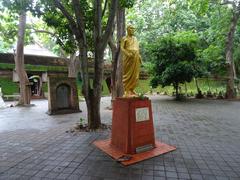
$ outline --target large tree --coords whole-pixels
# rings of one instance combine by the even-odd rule
[[[107,45],[110,35],[111,35],[117,6],[118,0],[110,0],[109,10],[103,14],[102,1],[100,0],[95,0],[91,2],[84,0],[73,0],[70,2],[66,0],[55,0],[50,2],[48,1],[41,1],[44,5],[46,13],[50,10],[56,11],[61,12],[62,18],[61,20],[66,22],[72,36],[76,42],[79,52],[81,74],[83,83],[82,90],[86,101],[88,113],[88,124],[89,128],[94,129],[98,128],[101,124],[100,109],[100,104],[102,87],[103,73],[103,67],[104,63],[103,59],[104,55],[104,51]],[[93,79],[91,84],[89,74],[89,64],[87,54],[89,49],[91,50],[90,42],[93,42],[94,60],[94,74]],[[93,28],[89,28],[89,21],[93,24]],[[56,28],[59,24],[55,24]]]
[[[14,13],[18,14],[19,18],[18,30],[17,37],[17,41],[16,52],[14,52],[15,67],[17,75],[18,75],[19,79],[20,92],[20,96],[18,104],[21,105],[29,105],[30,103],[30,86],[28,77],[24,67],[24,48],[26,24],[26,13],[31,5],[32,1],[30,0],[18,0],[6,1],[4,0],[4,1],[3,5],[9,9],[12,13]]]
[[[71,32],[71,30],[68,25],[68,22],[63,20],[64,16],[59,12],[55,9],[56,10],[50,10],[44,13],[40,11],[38,10],[40,9],[32,9],[32,13],[36,16],[40,17],[40,15],[44,22],[45,23],[40,26],[36,24],[29,27],[32,31],[32,32],[37,34],[40,40],[45,40],[45,45],[51,45],[47,48],[53,49],[59,56],[64,58],[67,59],[68,73],[68,77],[74,77],[76,78],[80,70],[80,63],[78,58],[77,57],[77,50],[78,52],[77,42],[74,38],[73,36],[74,36]]]
[[[180,32],[176,34],[170,34],[162,37],[157,40],[155,44],[151,46],[152,54],[152,60],[154,65],[152,71],[153,78],[150,84],[154,87],[157,87],[158,85],[162,85],[162,87],[172,85],[176,91],[176,97],[178,100],[180,96],[179,91],[179,85],[182,83],[189,82],[195,77],[201,75],[201,70],[199,67],[200,62],[196,57],[196,51],[195,47],[196,47],[199,40],[196,36],[198,35],[191,32]]]
[[[226,40],[226,60],[227,78],[226,97],[227,98],[235,98],[236,96],[235,90],[234,87],[234,80],[237,78],[236,73],[235,66],[233,58],[234,41],[234,37],[236,30],[237,24],[239,20],[240,14],[240,2],[238,1],[230,1],[224,0],[224,4],[231,4],[232,6],[232,15],[230,27]]]
[[[229,27],[228,33],[226,33],[225,38],[225,64],[227,76],[226,94],[226,98],[227,98],[231,99],[236,97],[236,95],[234,87],[235,83],[234,84],[236,77],[237,79],[234,61],[233,59],[234,41],[235,34],[240,15],[240,1],[236,0],[217,0],[212,4],[215,5],[226,5],[228,8],[225,9],[226,11],[231,10],[232,13],[232,17],[228,20],[229,22],[228,29]],[[205,1],[198,0],[192,1],[194,0],[188,0],[192,6],[200,12],[204,14],[205,13],[207,13],[212,2],[209,0],[203,0]]]
[[[19,105],[25,105],[30,104],[30,85],[28,77],[24,67],[24,38],[25,34],[26,18],[26,11],[24,8],[20,11],[19,18],[18,39],[17,42],[16,53],[15,57],[16,71],[18,75],[19,79],[20,90],[20,94]]]

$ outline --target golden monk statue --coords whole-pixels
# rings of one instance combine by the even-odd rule
[[[141,61],[141,58],[139,50],[139,45],[137,40],[135,36],[134,35],[135,30],[133,26],[131,25],[130,24],[127,28],[127,36],[124,37],[121,42],[121,51],[123,55],[123,79],[124,93],[124,97],[132,97],[137,96],[134,90],[136,88],[139,77]]]

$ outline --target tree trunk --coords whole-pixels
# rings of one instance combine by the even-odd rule
[[[187,85],[185,81],[184,86],[185,84],[185,94],[187,97],[187,93],[188,89],[187,91]]]
[[[99,75],[94,75],[93,84],[93,88],[90,88],[89,86],[89,93],[87,102],[88,110],[88,125],[90,129],[96,129],[100,127],[101,123],[100,109],[102,90],[103,72],[103,54],[101,53],[95,52],[95,70],[94,74],[98,74]]]
[[[111,36],[110,36],[108,44],[110,48],[112,57],[112,69],[110,81],[110,85],[108,85],[108,87],[110,86],[110,89],[112,100],[114,99],[115,99],[116,95],[116,80],[115,82],[116,76],[116,69],[117,71],[116,62],[118,62],[114,59],[117,59],[115,58],[119,56],[116,54],[120,52],[118,51],[117,47],[117,44],[114,43],[113,36],[113,32]],[[112,102],[114,101],[111,101],[110,105],[107,107],[110,111],[112,108]],[[113,30],[114,32],[114,29],[115,25],[114,25]]]
[[[177,83],[175,83],[174,88],[175,86],[176,94],[176,99],[179,100],[179,96],[180,98],[179,93],[179,84]]]
[[[111,51],[112,57],[112,70],[110,82],[110,90],[112,98],[113,100],[113,97],[116,97],[116,83],[114,82],[117,82],[112,80],[115,79],[116,79],[116,63],[113,62],[116,62],[115,59],[117,57],[117,53],[119,53],[117,48],[117,44],[116,46],[113,40],[113,33],[109,39],[108,45],[109,45]],[[112,109],[112,104],[111,102],[111,107],[108,108]],[[113,93],[113,89],[115,90]]]
[[[88,69],[87,49],[88,49],[85,26],[86,26],[85,19],[86,18],[85,14],[85,10],[83,9],[79,0],[72,0],[72,7],[74,11],[75,16],[72,16],[68,11],[66,7],[62,4],[60,0],[54,0],[54,3],[57,8],[60,9],[63,14],[67,19],[70,27],[72,31],[75,36],[79,46],[80,60],[80,66],[83,85],[83,90],[82,92],[85,98],[87,106],[88,114],[88,125],[90,129],[95,129],[99,127],[101,122],[100,113],[100,103],[102,87],[103,71],[103,55],[112,29],[116,12],[117,0],[111,0],[111,4],[108,16],[105,32],[102,32],[102,15],[101,0],[94,0],[94,29],[93,33],[94,37],[94,45],[95,53],[94,70],[93,89],[91,89]]]
[[[195,84],[197,89],[197,93],[195,97],[198,98],[203,98],[203,96],[202,92],[199,87],[198,80],[197,78],[194,78]]]
[[[226,96],[227,99],[231,99],[236,97],[235,91],[234,88],[234,76],[235,72],[233,58],[233,50],[234,40],[234,36],[236,29],[237,24],[239,17],[239,12],[235,13],[233,13],[233,17],[232,18],[229,32],[227,37],[226,44],[226,60],[227,78]]]
[[[80,69],[80,64],[79,60],[76,55],[76,53],[74,53],[70,55],[70,58],[68,64],[68,77],[71,77],[76,78],[78,73]]]
[[[87,100],[86,99],[88,114],[88,127],[91,129],[96,129],[100,127],[101,123],[100,108],[100,103],[101,97],[100,95],[97,99],[97,97],[94,97],[94,93],[93,89],[88,89],[90,90],[89,92],[89,96]]]
[[[39,78],[39,87],[37,95],[40,96],[44,97],[42,96],[44,96],[43,93],[43,88],[42,90],[43,85],[42,78]]]
[[[28,78],[26,72],[24,68],[24,38],[25,34],[26,18],[26,12],[23,10],[22,10],[19,17],[18,36],[17,46],[15,60],[16,71],[18,75],[19,79],[20,93],[20,98],[18,104],[21,105],[26,105],[30,104],[30,86]]]
[[[196,85],[198,94],[200,93],[200,88],[199,87],[197,78],[194,78],[195,84]]]
[[[122,60],[120,50],[120,43],[122,38],[125,34],[125,9],[120,6],[120,4],[118,5],[117,16],[117,49],[113,60],[112,81],[112,99],[113,101],[116,97],[120,97],[123,96],[124,90],[123,91],[122,74],[123,69],[122,64]]]
[[[209,82],[209,78],[207,76],[207,82],[208,88],[208,92],[211,92],[210,83]]]
[[[90,122],[89,127],[92,129],[98,129],[101,124],[100,110],[100,106],[102,91],[103,72],[104,63],[103,60],[103,52],[101,52],[96,49],[95,50],[95,61],[94,74],[98,74],[96,75],[94,75],[93,86],[93,98],[91,102],[92,110],[92,117],[94,121]]]

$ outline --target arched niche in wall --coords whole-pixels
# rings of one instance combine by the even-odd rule
[[[49,92],[48,99],[48,114],[52,115],[55,114],[62,114],[78,112],[80,111],[79,108],[78,91],[76,81],[76,79],[67,77],[67,75],[50,74],[49,76],[48,74],[48,94]]]
[[[69,85],[65,84],[60,84],[56,89],[56,94],[57,108],[60,109],[67,109],[71,107],[70,96],[71,98],[71,89]]]

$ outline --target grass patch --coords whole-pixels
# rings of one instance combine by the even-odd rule
[[[225,93],[226,89],[226,81],[219,81],[213,79],[201,78],[203,79],[198,79],[198,83],[200,88],[203,93],[208,93],[206,92],[210,91],[213,93],[218,93],[221,91]],[[167,86],[163,88],[160,86],[159,86],[156,88],[151,88],[150,83],[151,80],[149,79],[147,80],[140,80],[136,89],[136,92],[139,93],[148,93],[151,91],[154,93],[162,93],[170,95],[172,95],[175,91],[173,87],[174,86]],[[181,92],[184,93],[196,94],[197,92],[196,83],[193,81],[189,83],[186,83],[186,87],[184,84],[181,84]]]
[[[44,84],[43,82],[43,86],[42,89],[43,87],[43,92],[48,92],[48,83],[46,81]]]
[[[110,94],[109,90],[108,89],[107,84],[104,80],[103,83],[102,92],[102,96],[109,96]],[[82,93],[82,83],[78,78],[77,82],[78,94],[79,96],[83,96]],[[92,86],[93,81],[91,79],[90,82]]]
[[[13,82],[12,79],[8,78],[4,78],[0,77],[0,84],[2,88],[2,93],[5,95],[11,95],[15,93],[19,93],[19,89],[18,84]]]

